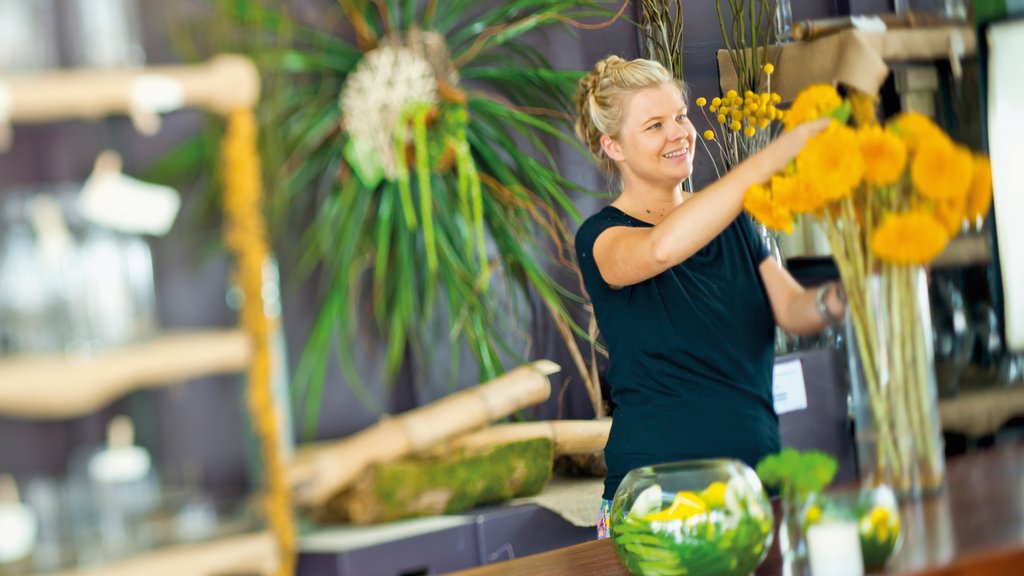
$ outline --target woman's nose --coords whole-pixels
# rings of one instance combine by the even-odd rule
[[[687,129],[683,124],[679,123],[674,123],[674,130],[670,134],[670,141],[681,141],[685,139],[688,135]]]

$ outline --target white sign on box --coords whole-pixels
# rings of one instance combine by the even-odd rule
[[[796,360],[775,364],[773,372],[773,398],[775,411],[778,415],[807,408],[807,397],[801,362]]]
[[[97,167],[83,186],[78,199],[78,207],[84,217],[94,223],[124,233],[163,236],[170,230],[179,210],[181,202],[179,195],[173,188],[147,183],[122,174],[120,170],[120,156],[110,151],[105,151],[97,160]]]

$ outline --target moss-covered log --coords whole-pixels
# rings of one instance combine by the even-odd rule
[[[447,454],[412,457],[388,463],[374,464],[347,489],[331,498],[316,515],[322,521],[368,524],[418,516],[459,512],[480,504],[500,502],[514,497],[537,494],[551,477],[553,457],[553,441],[549,438],[533,438],[493,446],[458,449]]]

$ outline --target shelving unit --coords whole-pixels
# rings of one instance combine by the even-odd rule
[[[0,414],[28,419],[62,419],[83,416],[102,408],[120,397],[137,390],[162,387],[205,376],[241,372],[248,366],[251,355],[251,346],[247,334],[239,329],[166,333],[150,341],[123,347],[91,356],[42,355],[0,358]]]
[[[49,355],[0,358],[0,414],[29,419],[64,419],[86,415],[135,390],[160,387],[208,375],[245,372],[258,363],[260,350],[267,350],[266,333],[240,328],[169,332],[147,341],[84,357]],[[259,99],[260,77],[252,61],[240,56],[222,55],[198,65],[145,67],[132,69],[59,71],[19,76],[0,76],[0,154],[7,148],[13,124],[36,124],[127,115],[141,133],[152,134],[159,130],[161,114],[184,108],[197,108],[224,116],[254,109]],[[150,551],[111,564],[71,570],[64,575],[173,574],[288,573],[293,551],[286,543],[289,537],[279,520],[269,517],[271,530]],[[250,379],[250,392],[263,393],[264,380],[255,386]],[[272,453],[278,446],[264,437],[260,440]],[[260,304],[259,293],[248,302]]]

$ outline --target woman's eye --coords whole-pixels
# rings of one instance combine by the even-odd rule
[[[676,117],[677,122],[682,122],[687,119],[687,115],[685,114],[681,114]]]
[[[651,124],[647,129],[649,130],[652,129],[658,129],[663,125],[659,122]]]

